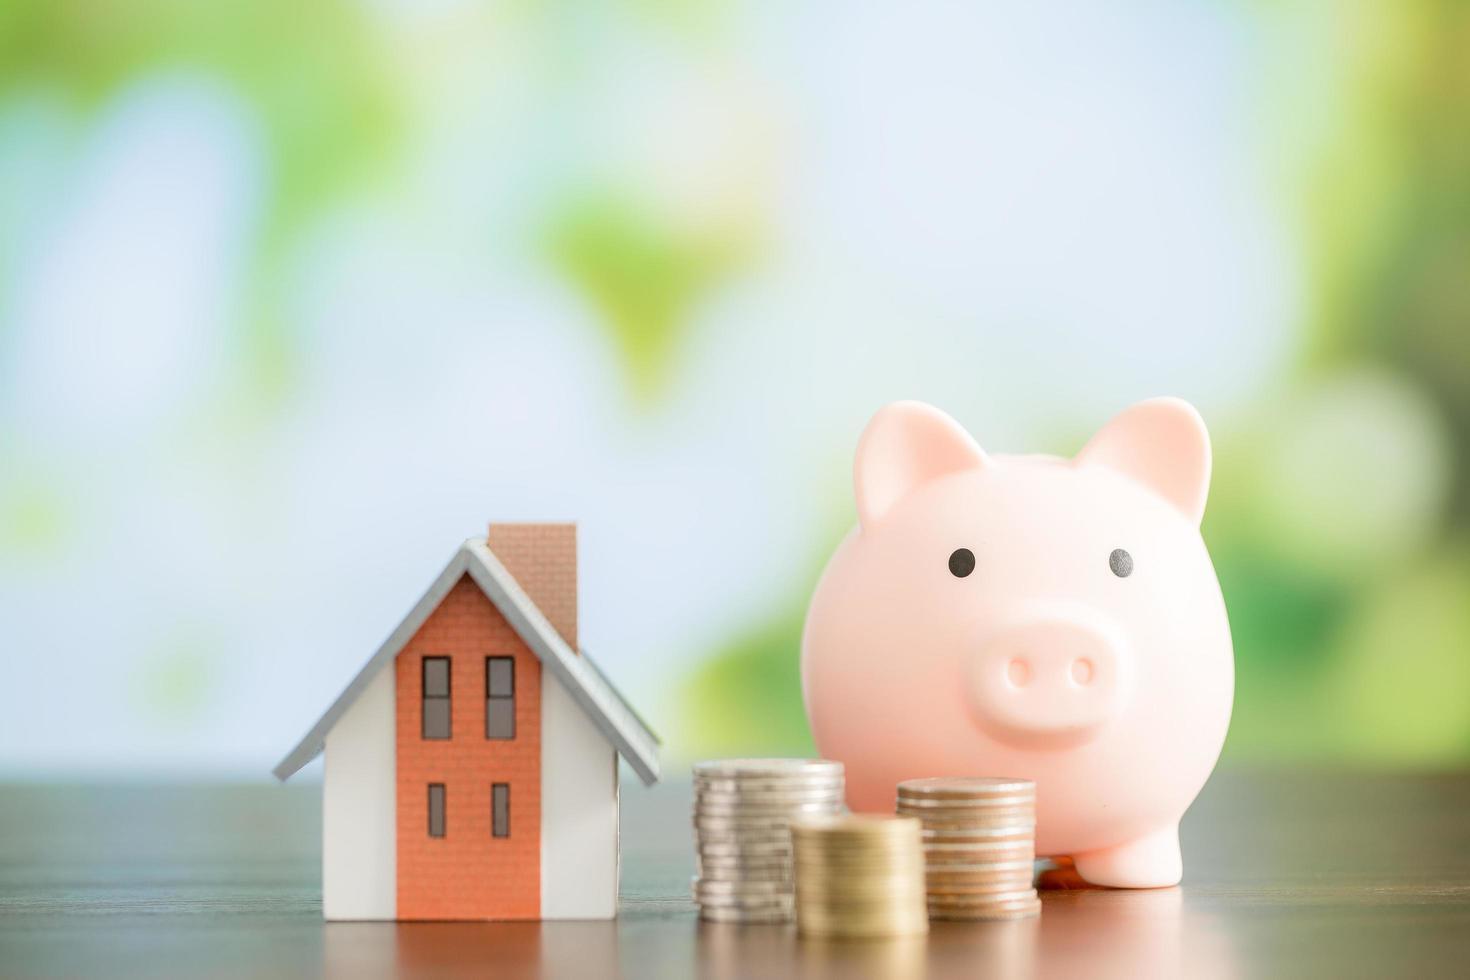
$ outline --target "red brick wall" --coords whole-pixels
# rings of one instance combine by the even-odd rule
[[[491,523],[488,529],[486,544],[574,652],[578,652],[577,566],[576,524],[572,523]]]
[[[397,833],[397,908],[399,920],[540,918],[540,663],[469,577],[462,578],[396,659]],[[488,740],[485,736],[486,656],[515,657],[516,739]],[[422,658],[445,655],[451,658],[451,739],[422,739]],[[494,838],[491,832],[491,784],[510,783],[510,837]],[[428,836],[428,784],[438,782],[446,786],[446,836],[434,839]]]

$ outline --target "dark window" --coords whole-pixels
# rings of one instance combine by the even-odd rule
[[[445,836],[446,821],[445,790],[444,784],[431,782],[428,786],[428,836],[441,838]]]
[[[450,739],[450,657],[425,657],[422,662],[422,737],[426,739]]]
[[[492,836],[497,837],[508,837],[510,832],[509,794],[510,786],[505,783],[494,783],[492,787]]]
[[[487,705],[486,710],[486,739],[513,739],[515,735],[515,666],[513,657],[496,656],[486,658]]]

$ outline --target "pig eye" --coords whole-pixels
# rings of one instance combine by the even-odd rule
[[[949,556],[948,565],[949,569],[954,576],[960,578],[968,577],[974,569],[976,562],[973,552],[968,549],[961,548],[956,550]]]
[[[1133,560],[1129,552],[1120,548],[1112,551],[1109,556],[1109,565],[1112,573],[1121,578],[1129,577],[1133,570]]]

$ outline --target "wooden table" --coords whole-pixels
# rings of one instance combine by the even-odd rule
[[[1184,823],[1186,883],[1179,889],[1139,892],[1093,890],[1048,893],[1040,920],[976,925],[938,923],[925,941],[838,944],[800,941],[790,927],[701,925],[687,897],[692,862],[687,830],[688,782],[624,789],[623,913],[615,923],[325,924],[320,921],[318,786],[95,786],[13,785],[0,787],[0,977],[263,975],[653,977],[1125,977],[1470,976],[1470,775],[1414,776],[1226,772],[1217,775]]]

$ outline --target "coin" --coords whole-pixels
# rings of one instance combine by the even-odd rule
[[[812,788],[788,787],[777,789],[745,790],[740,788],[728,789],[709,789],[695,784],[695,801],[702,799],[714,804],[739,804],[753,806],[766,805],[781,805],[789,802],[841,800],[844,794],[842,786]]]
[[[722,864],[747,865],[790,865],[794,858],[789,844],[766,849],[743,847],[737,844],[725,845],[714,843],[701,843],[696,849],[696,859],[712,861],[717,866]]]
[[[923,828],[922,837],[1002,836],[1024,832],[1034,838],[1035,818],[1032,811],[1016,812],[997,812],[979,815],[956,813],[945,813],[898,808],[895,812],[899,815],[912,817],[921,821]]]
[[[799,906],[797,910],[798,929],[804,935],[813,937],[856,938],[879,938],[922,934],[928,931],[928,910],[898,914],[885,910],[877,914],[863,915],[848,913],[831,915]]]
[[[725,908],[737,907],[755,910],[772,910],[792,908],[794,900],[790,894],[773,893],[759,894],[748,894],[728,892],[710,892],[697,890],[693,893],[700,904]]]
[[[710,845],[737,846],[757,849],[779,847],[790,848],[791,840],[785,819],[764,824],[740,825],[720,824],[711,828],[698,820],[693,823],[696,842],[700,846]]]
[[[1036,898],[1036,893],[1030,882],[1012,883],[1006,884],[998,884],[991,890],[965,892],[957,891],[951,892],[947,891],[941,892],[929,891],[928,898],[930,904],[948,907],[966,907],[997,906],[1009,901],[1019,902]]]
[[[760,843],[773,842],[789,843],[790,837],[788,827],[789,818],[781,816],[732,820],[722,816],[704,815],[696,813],[691,816],[691,824],[699,840]]]
[[[794,817],[830,815],[841,810],[845,792],[841,764],[827,760],[791,759],[732,759],[701,762],[694,766],[694,797],[691,808],[698,872],[690,887],[705,919],[724,921],[782,921],[790,918],[794,908],[794,850],[788,825]]]
[[[720,892],[720,890],[690,889],[701,905],[717,905],[721,908],[790,908],[795,899],[789,892]]]
[[[793,857],[789,848],[779,851],[760,852],[717,849],[717,845],[702,845],[696,852],[696,860],[712,867],[792,867]]]
[[[712,892],[730,892],[743,889],[746,885],[751,892],[762,890],[769,892],[780,892],[785,889],[784,883],[768,879],[750,879],[750,877],[739,877],[739,879],[716,879],[705,874],[695,874],[694,878],[691,883],[696,887],[701,887]]]
[[[879,814],[863,814],[855,813],[808,817],[791,821],[793,837],[802,835],[829,842],[851,842],[860,843],[890,840],[917,840],[921,825],[916,819]]]
[[[782,871],[789,874],[793,866],[791,859],[785,856],[775,857],[726,857],[696,853],[696,860],[699,867],[708,872],[722,872]]]
[[[820,906],[833,913],[843,910],[857,910],[887,908],[902,904],[923,905],[928,900],[924,887],[910,883],[876,882],[854,885],[854,879],[844,879],[840,882],[817,887],[798,879],[795,897],[798,904],[809,907]]]
[[[970,826],[950,821],[939,821],[926,814],[912,814],[922,821],[921,837],[936,844],[951,841],[967,842],[971,840],[1034,840],[1035,818],[1029,815],[1011,817],[1005,820],[987,821],[972,821]]]
[[[911,935],[927,931],[928,920],[919,822],[914,818],[853,814],[836,816],[793,818],[791,825],[796,881],[796,917],[799,931],[804,935],[848,938]]]
[[[748,771],[743,773],[695,775],[693,781],[695,788],[700,791],[735,792],[842,791],[845,787],[845,781],[840,771],[834,771],[823,768],[805,768],[797,767],[760,772]],[[794,760],[809,765],[810,760]]]
[[[929,917],[933,920],[972,921],[990,921],[1023,919],[1038,915],[1041,910],[1040,900],[1033,900],[1026,904],[998,908],[993,907],[969,909],[937,907],[931,904],[928,910]]]
[[[931,896],[927,904],[930,909],[943,909],[949,911],[977,913],[987,911],[1001,911],[1020,908],[1030,908],[1035,903],[1039,902],[1039,898],[1032,892],[1021,890],[1011,893],[999,893],[982,896]]]
[[[694,892],[694,898],[701,907],[709,907],[729,909],[735,908],[755,912],[785,912],[789,915],[794,909],[793,899],[789,897],[783,898],[767,895],[741,895],[717,893]]]
[[[921,833],[926,854],[939,855],[950,853],[978,853],[1003,852],[1012,850],[1034,852],[1034,838],[1032,830],[1009,828],[1003,834],[985,835],[971,835],[974,839],[933,838]]]
[[[768,810],[745,810],[726,812],[718,809],[712,810],[697,809],[691,812],[691,822],[695,829],[720,833],[738,834],[743,838],[763,836],[784,838],[787,834],[787,826],[792,819],[802,816],[823,816],[837,812],[840,803],[834,801],[821,806],[773,808]]]
[[[926,845],[923,851],[923,857],[930,867],[941,867],[952,864],[969,864],[974,861],[1036,861],[1035,848],[1029,843],[1022,845],[1006,845],[1000,847],[981,844],[971,851],[955,851],[949,848],[939,850]]]
[[[758,910],[722,907],[710,905],[702,905],[700,911],[700,919],[710,922],[745,923],[769,923],[773,924],[789,922],[792,917],[791,909]]]
[[[717,863],[772,864],[784,863],[789,865],[793,859],[792,849],[789,843],[765,848],[759,848],[737,844],[712,843],[700,843],[696,850],[696,858],[701,859],[711,859]]]
[[[705,798],[727,803],[731,798],[748,799],[778,798],[787,799],[814,796],[818,798],[841,798],[845,791],[842,780],[815,782],[807,780],[707,780],[694,780],[695,799]]]
[[[746,832],[753,830],[768,829],[774,831],[784,827],[795,816],[820,816],[836,813],[841,801],[833,800],[813,804],[792,804],[787,806],[759,808],[736,808],[717,805],[710,807],[698,805],[691,811],[691,817],[699,827],[735,830]]]
[[[1026,780],[1011,778],[941,778],[906,780],[897,786],[895,812],[921,820],[928,913],[932,918],[973,920],[1023,917],[1038,914],[1041,907],[1034,888],[1035,785]]]
[[[788,873],[767,875],[743,873],[732,875],[714,875],[707,873],[702,873],[697,877],[705,891],[716,891],[743,888],[747,891],[754,892],[763,888],[771,893],[790,895],[794,893],[794,874]]]
[[[1033,877],[1035,863],[1030,859],[1021,860],[989,863],[979,862],[961,865],[953,863],[941,864],[926,862],[925,876],[931,883],[953,880],[963,880],[980,877],[990,878],[1003,876],[1010,877]]]
[[[1001,872],[978,872],[965,875],[939,876],[925,875],[926,886],[931,894],[944,891],[961,891],[979,889],[999,883],[1017,883],[1023,887],[1031,887],[1035,877],[1028,867],[1025,871]]]
[[[794,916],[793,900],[760,899],[746,900],[734,899],[728,896],[710,895],[696,895],[695,899],[702,911],[715,910],[728,913],[737,912],[750,916],[779,916],[788,921]]]
[[[1032,781],[1018,778],[998,777],[929,777],[901,781],[897,786],[898,798],[975,800],[992,796],[1025,795],[1034,797],[1035,787]]]
[[[913,808],[899,805],[894,812],[921,819],[927,827],[952,831],[966,829],[981,830],[1002,827],[1035,826],[1034,810],[1030,808],[1021,808],[980,812],[963,811],[956,808],[935,809]]]
[[[731,790],[709,789],[696,785],[695,800],[718,804],[736,804],[749,806],[772,805],[782,805],[792,802],[814,801],[823,802],[840,798],[843,793],[842,787],[807,789],[796,787],[777,789],[747,790],[740,788]]]

